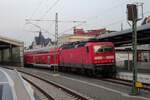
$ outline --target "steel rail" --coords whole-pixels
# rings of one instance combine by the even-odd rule
[[[118,78],[112,78],[108,79],[103,79],[101,80],[109,82],[123,85],[128,86],[132,86],[132,81],[131,80],[127,80]],[[144,86],[142,89],[149,91],[150,91],[150,84],[146,83],[142,83]]]
[[[89,100],[90,98],[80,94],[70,89],[60,85],[53,82],[40,77],[41,76],[39,76],[35,74],[24,71],[17,69],[16,68],[17,71],[28,75],[36,78],[47,83],[52,85],[56,87],[56,88],[60,88],[65,92],[73,96],[75,96],[73,97],[77,99],[75,100]],[[4,67],[8,69],[15,70],[13,68],[6,67]],[[30,84],[30,81],[28,79],[27,80]],[[33,87],[34,85],[36,87],[34,83],[33,82]],[[55,99],[51,99],[49,100],[53,100]],[[25,80],[26,80],[26,79],[25,78]],[[40,89],[40,91],[41,91],[41,90]],[[45,94],[45,93],[44,92],[44,94]],[[47,95],[47,94],[46,93],[46,95]],[[32,83],[31,83],[31,84],[32,84]]]
[[[17,70],[20,72],[31,76],[39,79],[45,82],[54,86],[58,88],[62,88],[61,89],[69,94],[70,94],[76,98],[78,98],[80,100],[87,100],[90,98],[88,98],[76,93],[69,89],[61,86],[57,84],[56,84],[53,82],[47,80],[38,76],[39,75],[32,74],[21,70]]]
[[[55,100],[52,96],[47,93],[41,88],[28,79],[24,77],[22,78],[25,80],[37,89],[45,96],[49,99],[47,100]]]

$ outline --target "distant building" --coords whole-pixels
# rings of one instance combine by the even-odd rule
[[[87,30],[76,28],[74,28],[73,33],[74,34],[65,34],[59,37],[58,40],[58,46],[59,46],[67,42],[72,42],[77,41],[88,40],[88,39],[96,37],[101,35],[102,34],[111,32],[111,31],[104,29],[106,28],[101,29]],[[33,49],[51,46],[52,47],[54,46],[54,42],[52,42],[50,38],[46,38],[41,34],[43,33],[39,32],[39,36],[35,37],[33,42],[32,43],[29,47],[29,49]]]
[[[101,29],[87,30],[86,31],[82,29],[74,28],[74,35],[82,35],[95,36],[95,37],[100,35],[106,33],[107,30],[105,28]]]
[[[59,37],[58,45],[59,43],[59,45],[63,44],[67,42],[71,42],[85,40],[99,36],[102,34],[106,33],[107,31],[107,33],[111,31],[109,31],[104,28],[102,29],[88,30],[85,31],[85,30],[81,28],[82,29],[76,28],[74,28],[73,33],[74,34],[65,34]]]
[[[68,42],[72,42],[77,41],[86,40],[90,38],[93,38],[93,36],[83,35],[79,35],[69,34],[65,34],[61,36],[58,38],[58,44],[59,46],[63,44]]]
[[[50,38],[46,38],[41,34],[43,33],[39,32],[39,36],[35,37],[33,42],[32,43],[29,47],[29,49],[35,49],[39,48],[46,47],[50,46],[54,44]]]

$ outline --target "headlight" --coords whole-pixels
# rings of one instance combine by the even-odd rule
[[[93,58],[95,59],[93,60],[101,60],[102,58],[102,56],[98,56]]]

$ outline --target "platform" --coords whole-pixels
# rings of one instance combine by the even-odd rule
[[[128,80],[132,80],[133,79],[133,75],[132,72],[122,71],[121,71],[117,73],[117,78]],[[149,74],[147,73],[138,73],[138,81],[142,81],[141,82],[150,84],[150,72]]]
[[[25,81],[23,79],[18,72],[14,70],[14,71],[6,69],[0,68],[0,100],[35,100],[34,97],[34,93],[30,85]]]

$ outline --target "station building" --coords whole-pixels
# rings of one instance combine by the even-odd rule
[[[73,42],[77,41],[88,40],[88,39],[96,37],[101,35],[102,34],[107,33],[105,32],[110,32],[104,28],[102,29],[97,29],[89,30],[85,30],[81,28],[75,28],[74,26],[73,34],[65,34],[59,37],[58,42],[59,45],[61,45],[67,42]]]
[[[132,56],[133,56],[132,53],[133,53],[131,48],[133,47],[131,46],[127,46],[125,47],[117,47],[116,50],[116,65],[120,68],[124,68],[128,70],[132,70],[132,59],[133,61]],[[150,69],[150,45],[146,45],[148,44],[144,45],[138,45],[137,48],[137,64],[138,62],[137,67],[139,69]]]

